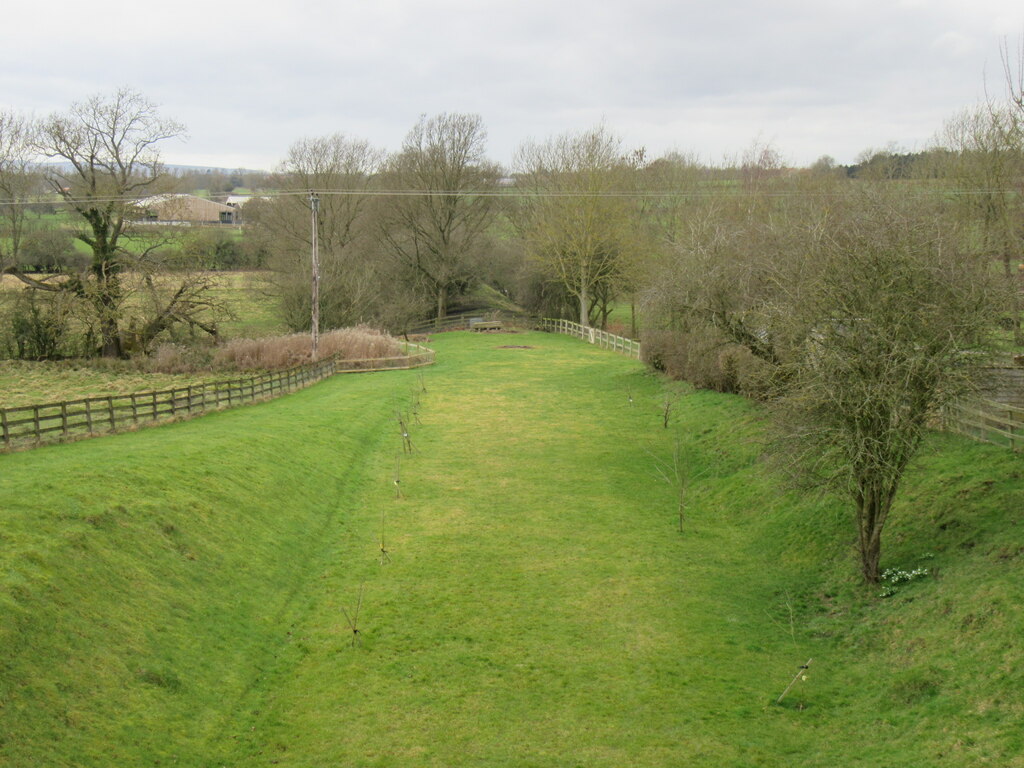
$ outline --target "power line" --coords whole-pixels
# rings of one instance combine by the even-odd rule
[[[311,191],[321,197],[387,197],[458,196],[469,197],[570,199],[574,198],[617,199],[653,198],[658,199],[692,199],[719,196],[728,197],[803,198],[828,196],[832,193],[798,189],[769,191],[726,186],[718,186],[713,188],[678,190],[614,190],[602,191],[525,189],[517,187],[500,190],[433,190],[411,189],[335,189],[277,190],[251,195],[252,199],[303,198],[307,200]],[[144,204],[153,197],[100,196],[96,197],[60,197],[37,196],[19,200],[0,200],[0,207],[50,205],[76,206],[114,204],[135,205]],[[904,194],[915,197],[992,195],[997,194],[1016,194],[1017,190],[1010,188],[954,189],[917,189],[903,189]]]

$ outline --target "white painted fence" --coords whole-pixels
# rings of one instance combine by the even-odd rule
[[[641,345],[639,341],[620,336],[595,328],[579,324],[569,320],[545,318],[539,322],[542,330],[570,335],[602,348],[620,352],[636,359],[640,359]]]

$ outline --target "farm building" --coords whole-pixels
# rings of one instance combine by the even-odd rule
[[[135,204],[144,212],[140,220],[144,222],[187,225],[198,224],[239,224],[239,210],[237,206],[226,205],[188,194],[165,194],[151,197],[139,201]]]

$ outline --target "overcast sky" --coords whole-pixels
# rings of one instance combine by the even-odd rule
[[[1001,93],[1000,43],[1006,39],[1015,51],[1024,32],[1024,3],[1019,0],[604,0],[382,0],[201,2],[185,0],[164,3],[50,0],[37,4],[20,0],[5,7],[0,28],[0,106],[42,116],[88,96],[129,85],[160,105],[161,112],[188,125],[188,139],[164,144],[164,160],[173,163],[271,169],[298,138],[341,132],[394,151],[421,113],[478,112],[488,127],[490,157],[508,165],[518,144],[592,126],[603,120],[631,148],[644,146],[652,156],[679,149],[710,163],[739,155],[755,141],[771,143],[790,164],[809,164],[824,153],[849,163],[866,148],[922,149],[950,116],[982,99],[987,75],[990,91]]]

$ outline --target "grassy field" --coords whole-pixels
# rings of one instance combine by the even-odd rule
[[[212,273],[215,283],[212,298],[221,301],[230,315],[222,318],[218,327],[225,338],[258,337],[283,333],[287,331],[277,314],[262,273],[257,271],[225,271]],[[18,292],[24,289],[23,284],[12,275],[0,275],[0,322],[4,322],[5,307],[9,305]]]
[[[21,766],[667,766],[905,766],[1024,765],[1021,631],[1024,461],[1018,454],[938,436],[908,480],[885,545],[887,566],[929,571],[885,598],[857,583],[847,506],[825,496],[784,492],[759,459],[760,414],[742,399],[666,385],[629,360],[566,338],[534,334],[437,336],[438,365],[424,371],[339,377],[277,401],[151,430],[0,457],[0,765]],[[688,475],[686,521],[679,532],[675,489],[657,471],[669,467],[677,442]],[[410,429],[415,453],[403,456],[394,413],[420,401]],[[772,703],[808,658],[815,661],[781,706]],[[666,392],[676,399],[669,428],[661,426]]]
[[[9,407],[77,398],[164,388],[211,377],[210,373],[174,375],[147,373],[126,364],[110,364],[106,361],[69,361],[47,362],[0,360],[0,407]],[[233,315],[220,326],[225,338],[251,337],[255,338],[282,333],[285,329],[275,315],[272,305],[266,298],[260,272],[238,272],[215,273],[217,298],[224,302]],[[0,323],[2,319],[5,300],[9,300],[22,285],[14,276],[4,275],[0,277]]]
[[[0,407],[14,407],[71,400],[115,394],[121,394],[186,385],[198,380],[214,378],[213,374],[195,375],[154,374],[131,370],[128,366],[116,366],[105,369],[94,364],[81,364],[70,362],[39,362],[0,360]]]
[[[232,314],[231,318],[221,323],[220,328],[223,335],[228,338],[251,338],[284,333],[288,332],[275,310],[274,303],[269,297],[269,290],[262,272],[255,271],[227,271],[216,273],[215,297],[223,301]]]

